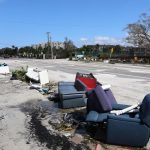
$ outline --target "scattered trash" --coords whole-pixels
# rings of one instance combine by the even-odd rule
[[[4,115],[2,115],[1,117],[0,115],[0,120],[4,119]]]
[[[37,89],[40,93],[44,95],[45,94],[49,94],[49,88],[39,88],[41,89]]]
[[[59,96],[59,94],[55,92],[54,92],[50,94],[48,98],[49,100],[55,102],[56,103],[60,101]]]
[[[29,67],[27,72],[26,75],[30,80],[30,89],[35,89],[39,91],[40,93],[44,95],[45,94],[49,94],[52,92],[50,91],[55,84],[54,83],[50,83],[49,81],[48,72],[47,70],[40,70],[37,68],[31,68]],[[35,82],[37,83],[34,83]]]
[[[0,64],[0,68],[2,66],[9,66],[7,64],[3,63],[4,64]]]
[[[69,137],[71,136],[71,133],[64,133],[64,136]]]
[[[4,63],[5,64],[0,64],[0,74],[9,74],[10,73],[9,68],[9,66],[8,65]]]
[[[30,79],[34,81],[39,82],[40,80],[39,74],[40,70],[37,68],[30,68],[30,66],[27,70],[26,76]]]
[[[49,94],[50,87],[49,86],[49,82],[48,71],[46,70],[42,70],[42,71],[37,68],[33,69],[35,68],[28,68],[28,70],[26,74],[26,75],[30,80],[30,89],[35,89],[39,91],[40,93],[44,95],[45,94]],[[31,80],[36,82],[40,82],[40,84],[36,84],[31,82]]]
[[[41,94],[45,95],[46,94],[50,94],[50,93],[54,94],[54,91],[51,90],[56,86],[56,84],[52,82],[46,83],[48,84],[43,85],[36,83],[32,83],[30,80],[30,87],[28,88],[33,89],[34,89],[38,90]]]
[[[85,120],[85,116],[84,112],[72,112],[70,113],[65,113],[63,119],[65,123],[67,123],[71,124],[71,126],[77,125],[81,122],[84,122]]]
[[[37,68],[31,68],[29,67],[27,71],[26,76],[31,80],[36,82],[40,82],[41,85],[44,85],[49,83],[48,72],[47,70],[40,70]]]
[[[33,84],[31,81],[30,83],[30,89],[41,89],[42,87],[42,86],[38,84]]]
[[[41,85],[44,85],[49,83],[48,71],[46,70],[42,70],[44,71],[39,72],[40,81]]]

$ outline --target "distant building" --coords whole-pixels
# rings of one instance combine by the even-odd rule
[[[52,46],[52,48],[58,49],[62,48],[63,50],[65,47],[65,46],[63,42],[52,42],[50,43],[49,44],[49,46]],[[44,48],[48,46],[48,44],[48,43],[42,43],[38,44],[33,44],[32,47],[36,49],[37,48],[41,47]]]

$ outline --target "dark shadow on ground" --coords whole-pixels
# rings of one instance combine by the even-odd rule
[[[30,144],[30,140],[34,140],[33,139],[37,141],[37,143],[40,143],[40,145],[44,146],[48,149],[55,150],[61,149],[59,150],[90,150],[90,149],[87,145],[83,143],[77,144],[72,141],[69,140],[69,138],[52,130],[47,129],[42,123],[42,120],[47,117],[49,116],[53,116],[48,119],[61,123],[62,113],[59,113],[58,109],[53,106],[50,101],[43,101],[39,100],[35,102],[35,99],[33,102],[32,100],[30,101],[22,104],[18,106],[21,110],[23,112],[26,114],[29,121],[27,122],[27,126],[26,126],[30,133],[29,132],[29,137],[27,141],[28,144]],[[56,126],[56,123],[55,124]]]

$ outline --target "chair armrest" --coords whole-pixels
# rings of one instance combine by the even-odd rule
[[[124,109],[128,107],[130,107],[130,105],[118,104],[112,104],[112,110],[120,110]]]

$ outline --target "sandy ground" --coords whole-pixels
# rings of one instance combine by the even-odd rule
[[[53,148],[49,148],[42,145],[37,141],[32,138],[30,138],[29,131],[27,127],[28,122],[31,118],[27,112],[22,111],[22,107],[24,104],[28,104],[28,107],[39,102],[45,102],[53,112],[52,103],[48,101],[47,97],[41,95],[38,91],[34,90],[30,90],[27,84],[20,81],[14,80],[11,81],[9,76],[0,75],[0,150],[30,150],[55,149]],[[134,104],[135,102],[142,101],[143,98],[148,92],[149,94],[150,84],[143,79],[139,79],[129,78],[127,79],[108,74],[103,74],[97,73],[95,75],[99,81],[105,84],[111,84],[111,88],[116,98],[119,103]],[[57,70],[58,71],[53,71],[49,69],[48,71],[50,80],[55,82],[64,80],[67,81],[74,81],[75,75]],[[14,63],[14,61],[9,60],[4,63],[11,64],[13,69],[21,66],[25,66],[26,62],[19,63],[21,62]],[[107,147],[107,149],[122,149],[124,148],[113,147]],[[150,150],[150,144],[149,142],[146,148]],[[56,63],[62,63],[62,60],[61,61]],[[63,61],[64,65],[66,60]],[[35,65],[32,63],[33,67]],[[74,62],[70,62],[71,64]]]
[[[0,150],[17,150],[21,149],[25,150],[32,149],[36,149],[38,150],[39,148],[36,144],[30,145],[26,144],[27,140],[27,133],[26,135],[27,130],[25,126],[26,116],[23,112],[21,112],[19,107],[18,106],[23,103],[28,101],[33,100],[37,101],[38,99],[42,99],[44,98],[40,96],[42,95],[36,91],[30,91],[27,86],[27,85],[19,81],[10,81],[10,77],[8,76],[0,76],[0,116],[4,117],[2,118],[4,119],[0,119]]]

